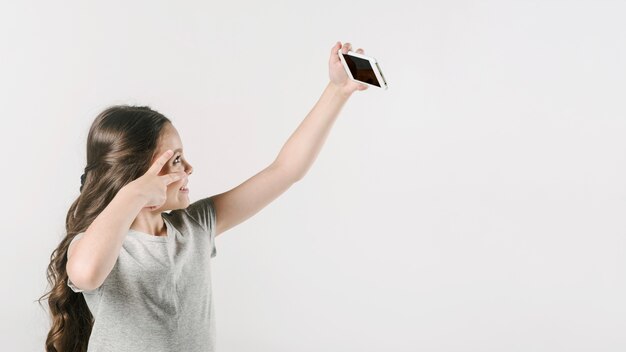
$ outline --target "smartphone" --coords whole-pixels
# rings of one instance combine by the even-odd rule
[[[344,55],[339,49],[338,54],[349,78],[354,81],[379,88],[383,89],[387,89],[388,85],[382,73],[380,66],[375,58],[363,55],[355,52],[349,51]]]

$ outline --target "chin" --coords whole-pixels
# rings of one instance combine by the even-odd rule
[[[188,200],[184,200],[180,202],[179,203],[180,206],[179,209],[183,209],[187,208],[190,204],[191,202]]]
[[[185,209],[189,206],[190,202],[188,201],[180,201],[175,204],[169,205],[165,207],[162,208],[161,211],[168,211],[181,209]]]

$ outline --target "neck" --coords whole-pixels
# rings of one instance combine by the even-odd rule
[[[131,225],[130,229],[141,232],[154,235],[155,236],[167,236],[167,229],[166,227],[160,211],[153,212],[155,211],[142,210],[137,216]]]

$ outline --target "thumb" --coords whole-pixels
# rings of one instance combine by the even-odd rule
[[[331,52],[331,62],[336,62],[340,61],[340,59],[338,55],[339,50],[341,47],[341,42],[337,41],[339,42],[334,43],[336,44],[332,47]]]

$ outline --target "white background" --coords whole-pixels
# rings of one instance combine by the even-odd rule
[[[169,117],[180,133],[185,151],[195,170],[189,184],[191,201],[233,188],[268,165],[319,98],[328,81],[328,59],[334,42],[349,42],[377,59],[390,85],[387,91],[372,88],[354,94],[344,107],[309,174],[254,217],[219,236],[213,274],[219,351],[626,351],[626,153],[626,3],[622,1],[322,1],[290,2],[111,1],[101,2],[4,1],[0,7],[0,82],[3,240],[0,344],[5,351],[41,351],[49,326],[48,315],[36,301],[46,290],[45,272],[51,253],[64,235],[66,211],[79,192],[88,128],[99,111],[114,103],[149,105]]]

